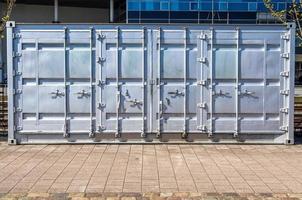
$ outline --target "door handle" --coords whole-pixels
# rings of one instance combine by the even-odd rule
[[[79,92],[74,93],[77,94],[82,97],[85,96],[89,96],[90,94],[90,93],[84,90],[84,89]]]
[[[239,93],[239,95],[251,95],[255,94],[255,92],[249,91],[246,89],[244,91]]]
[[[218,92],[214,91],[213,90],[213,95],[221,96],[225,96],[231,94],[227,92],[224,92],[220,89]]]
[[[117,92],[116,96],[117,102],[116,108],[117,110],[118,111],[120,107],[121,100],[120,95],[121,97],[120,92]]]
[[[143,104],[142,101],[138,101],[135,97],[134,99],[125,100],[128,102],[133,103],[131,104],[135,106],[138,105],[142,105]]]
[[[60,91],[58,88],[55,92],[53,92],[49,93],[53,96],[51,97],[64,96],[65,94],[65,93]]]
[[[161,100],[159,103],[159,118],[161,118],[163,113],[163,104]]]
[[[184,92],[180,92],[177,88],[175,91],[172,91],[168,92],[168,94],[178,96],[179,95],[183,96],[184,94]]]

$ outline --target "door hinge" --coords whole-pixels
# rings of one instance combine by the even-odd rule
[[[201,34],[200,36],[199,34],[199,39],[204,40],[208,39],[207,38],[207,35],[205,34]]]
[[[22,90],[20,89],[15,90],[17,89],[13,89],[13,94],[21,94],[22,92]]]
[[[19,33],[15,33],[12,35],[13,39],[17,39],[21,38],[21,34]]]
[[[98,85],[101,86],[105,85],[106,83],[106,81],[104,80],[99,80]]]
[[[280,72],[280,76],[285,77],[289,77],[289,71],[282,71],[284,72]]]
[[[290,35],[288,34],[283,34],[285,35],[281,35],[281,39],[285,40],[289,40],[290,39]]]
[[[289,53],[282,53],[281,56],[282,58],[289,59]]]
[[[98,108],[102,108],[101,109],[106,107],[106,104],[101,102],[101,103],[98,104]]]
[[[201,80],[196,83],[199,85],[206,86],[206,80]]]
[[[14,106],[13,111],[14,112],[22,112],[22,108],[18,108],[20,107],[16,108]]]
[[[102,63],[106,61],[106,58],[103,57],[99,57],[97,62],[100,63]]]
[[[289,90],[280,90],[280,94],[283,95],[287,95],[285,96],[289,95]]]
[[[203,58],[198,58],[198,60],[197,61],[201,63],[206,63],[207,60],[206,57],[201,57]]]
[[[282,131],[288,131],[288,126],[281,126],[280,129]]]
[[[99,132],[101,132],[107,129],[106,128],[104,125],[100,125],[98,128]]]
[[[199,103],[196,105],[200,108],[206,108],[207,105],[204,101],[203,103]]]
[[[98,34],[97,38],[98,36],[98,39],[105,39],[106,37],[106,35],[102,34]]]
[[[287,108],[280,108],[280,112],[283,113],[288,113],[289,109]]]
[[[21,131],[23,128],[20,126],[14,126],[14,131]]]
[[[22,75],[22,72],[14,70],[13,71],[13,76],[17,76],[18,74],[18,76]]]
[[[206,132],[207,131],[207,127],[204,125],[199,125],[201,126],[197,126],[197,130],[199,130],[203,132]]]
[[[22,56],[22,54],[18,52],[13,52],[13,58],[20,57]]]

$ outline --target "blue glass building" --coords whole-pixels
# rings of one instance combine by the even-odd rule
[[[127,0],[126,5],[126,19],[128,23],[262,23],[273,23],[272,17],[267,14],[267,10],[262,0],[190,0]],[[292,0],[273,0],[275,8],[279,10],[285,9]]]

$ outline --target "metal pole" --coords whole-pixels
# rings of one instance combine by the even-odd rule
[[[113,23],[114,21],[114,0],[110,0],[110,23]]]
[[[54,22],[58,22],[58,0],[54,0]]]

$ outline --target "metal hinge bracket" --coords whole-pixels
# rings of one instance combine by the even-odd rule
[[[281,126],[280,129],[282,131],[288,131],[288,126]]]
[[[205,34],[201,34],[200,36],[199,34],[199,39],[204,40],[208,39],[207,38],[207,35]]]
[[[282,53],[281,56],[283,58],[288,59],[289,57],[289,53]]]
[[[13,89],[13,94],[21,94],[22,92],[22,90],[20,89],[15,90],[17,89]]]
[[[105,108],[106,106],[106,104],[101,102],[101,103],[98,104],[98,108]]]
[[[104,125],[100,125],[98,128],[99,132],[101,132],[107,129],[106,128]]]
[[[290,35],[288,34],[283,34],[285,35],[281,35],[281,39],[285,40],[289,40],[290,39]]]
[[[14,131],[21,131],[23,128],[20,126],[14,126]]]
[[[284,72],[280,72],[280,76],[285,77],[289,77],[289,71],[282,71]]]
[[[283,113],[288,113],[289,111],[289,109],[287,108],[280,108],[280,112]]]
[[[102,63],[106,61],[106,58],[103,57],[99,57],[97,62],[100,63]]]
[[[16,58],[17,57],[21,57],[23,55],[21,53],[17,52],[13,52],[13,57]]]
[[[17,108],[14,107],[13,110],[15,112],[22,112],[22,108],[19,107]]]
[[[288,96],[289,94],[289,90],[280,90],[280,94],[283,95],[284,95]]]
[[[207,60],[206,57],[201,57],[203,58],[198,58],[198,62],[202,63],[206,63]]]
[[[206,108],[207,105],[204,101],[203,103],[199,103],[196,105],[200,108]]]
[[[12,35],[13,39],[17,39],[21,38],[21,34],[19,33],[15,33]]]
[[[201,80],[196,83],[199,85],[206,86],[206,82],[207,84],[206,80]]]
[[[13,76],[17,76],[18,74],[18,76],[22,75],[22,72],[14,70],[13,71]]]
[[[98,34],[97,38],[98,36],[98,39],[105,39],[106,37],[106,35],[102,34]]]

